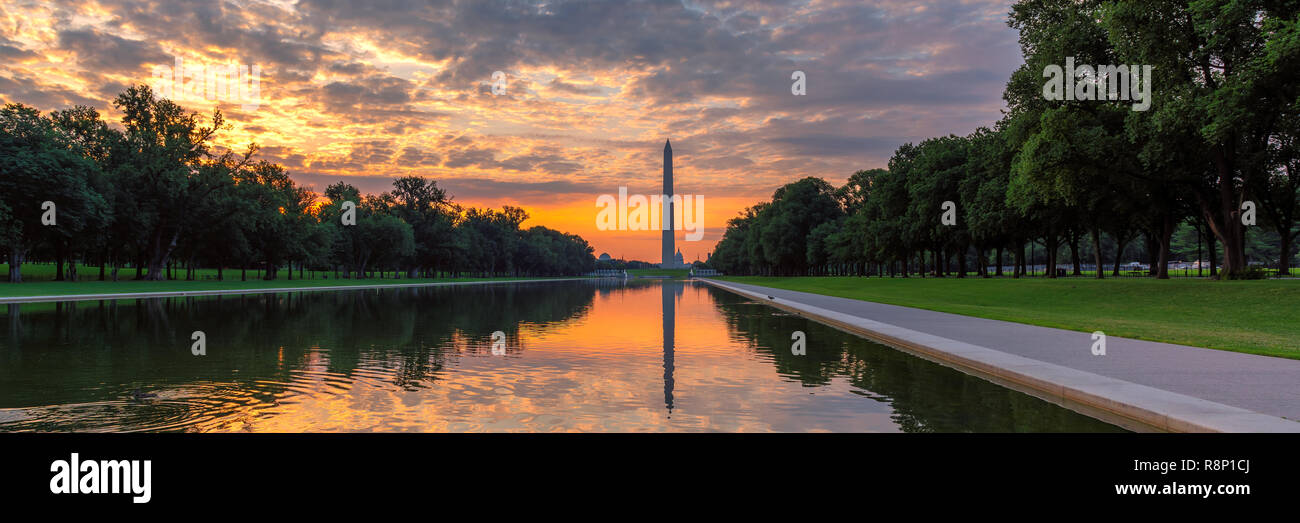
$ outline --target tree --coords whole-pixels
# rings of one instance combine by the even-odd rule
[[[1277,69],[1295,64],[1294,21],[1300,6],[1294,2],[1271,2],[1259,0],[1200,0],[1191,2],[1168,0],[1119,0],[1108,4],[1102,19],[1117,54],[1124,62],[1154,65],[1154,84],[1162,95],[1155,99],[1148,118],[1129,118],[1136,131],[1152,136],[1143,153],[1149,163],[1183,168],[1164,170],[1178,182],[1187,185],[1194,195],[1199,213],[1223,247],[1223,271],[1231,276],[1245,269],[1245,229],[1241,219],[1242,203],[1271,171],[1268,151],[1295,102],[1295,68]]]
[[[765,257],[764,261],[770,265],[780,274],[805,274],[807,269],[807,240],[812,230],[820,224],[837,219],[843,213],[835,196],[835,188],[820,178],[808,177],[781,187],[774,193],[772,205],[769,209],[771,216],[766,219],[760,232],[760,240]]]
[[[909,203],[907,213],[908,233],[914,244],[928,247],[933,255],[933,268],[936,276],[944,276],[950,255],[958,258],[958,276],[965,276],[965,253],[970,239],[963,224],[945,225],[942,220],[946,203],[951,202],[953,206],[960,201],[958,187],[964,174],[967,157],[967,144],[963,137],[951,136],[927,139],[916,146],[913,156],[906,162],[891,166],[891,172],[897,170],[906,176]],[[960,221],[961,214],[954,211],[955,217]]]
[[[65,146],[91,162],[95,167],[84,172],[88,190],[97,197],[83,228],[71,230],[56,242],[57,281],[66,279],[62,267],[64,259],[69,260],[66,278],[76,282],[78,261],[83,257],[93,252],[103,252],[111,242],[108,233],[114,217],[115,191],[109,174],[120,159],[121,133],[109,127],[100,117],[98,111],[88,106],[77,106],[71,109],[50,112],[50,119],[59,133]],[[105,260],[100,256],[100,278],[103,279]]]
[[[393,183],[395,189],[390,193],[395,204],[393,214],[412,226],[416,248],[408,264],[408,276],[413,277],[428,270],[446,266],[455,253],[450,248],[454,241],[455,210],[450,196],[433,181],[414,176],[396,178]]]
[[[211,164],[210,141],[225,122],[219,110],[215,110],[208,127],[202,127],[197,113],[186,113],[184,109],[169,100],[155,98],[149,86],[141,85],[130,88],[113,102],[123,113],[124,139],[132,156],[119,169],[114,178],[125,190],[136,195],[137,200],[132,211],[138,213],[144,234],[139,240],[141,251],[147,258],[147,280],[165,280],[164,269],[186,230],[188,211],[206,199],[233,188],[233,182],[223,169]],[[251,145],[238,164],[249,162],[255,150]]]
[[[967,138],[970,149],[965,173],[960,182],[960,205],[971,240],[977,248],[981,263],[981,275],[988,277],[985,250],[991,248],[995,250],[995,275],[1002,276],[1003,249],[1013,241],[1012,233],[1018,216],[1006,203],[1006,195],[1014,150],[1007,144],[1000,127],[997,131],[981,128]]]
[[[73,146],[71,137],[62,133],[50,118],[44,117],[35,109],[19,104],[7,104],[0,112],[0,201],[3,205],[0,212],[0,240],[8,252],[9,281],[16,284],[22,281],[21,266],[28,252],[40,242],[47,241],[66,247],[71,239],[80,237],[84,231],[100,226],[106,221],[108,210],[104,198],[92,188],[91,180],[97,171],[97,165]],[[47,216],[53,220],[52,225],[42,219]]]

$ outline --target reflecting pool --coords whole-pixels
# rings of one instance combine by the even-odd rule
[[[327,431],[749,431],[958,432],[1117,431],[1121,429],[1049,403],[704,284],[678,281],[591,280],[458,286],[0,305],[7,321],[0,329],[0,431],[198,431],[306,432]],[[192,355],[192,332],[204,332],[207,355]],[[806,355],[791,354],[795,331],[804,332]]]

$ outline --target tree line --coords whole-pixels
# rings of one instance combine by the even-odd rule
[[[1076,275],[1082,262],[1093,265],[1098,279],[1106,266],[1117,276],[1127,246],[1136,242],[1148,256],[1152,276],[1166,279],[1177,232],[1191,227],[1202,239],[1212,275],[1226,278],[1259,277],[1263,272],[1247,263],[1251,244],[1265,238],[1277,246],[1271,262],[1284,274],[1291,269],[1300,205],[1300,2],[1233,0],[1174,1],[1022,0],[1012,7],[1008,24],[1017,30],[1025,62],[1010,78],[1003,93],[1008,106],[999,122],[965,136],[950,135],[902,145],[892,155],[886,169],[862,170],[838,188],[818,178],[806,178],[777,189],[771,201],[753,206],[731,220],[710,261],[714,267],[732,274],[957,274],[1002,275],[1004,254],[1011,258],[1012,277],[1027,274],[1027,250],[1040,245],[1048,268],[1065,264],[1060,252],[1069,250]],[[1131,100],[1095,96],[1096,89],[1119,78],[1083,73],[1073,86],[1078,96],[1059,102],[1045,96],[1047,68],[1068,63],[1151,65],[1151,107],[1139,112]]]
[[[133,269],[136,280],[193,279],[200,268],[216,269],[218,279],[225,279],[225,269],[238,269],[243,280],[250,269],[259,270],[265,279],[303,277],[306,270],[331,271],[340,278],[363,278],[390,272],[397,277],[578,275],[594,269],[593,249],[583,238],[539,226],[521,228],[528,215],[522,208],[506,206],[500,210],[462,207],[434,181],[414,175],[394,179],[392,191],[363,195],[356,187],[340,182],[327,187],[322,197],[295,183],[282,165],[255,158],[259,148],[253,143],[241,152],[213,144],[218,133],[227,126],[219,109],[207,120],[140,85],[122,92],[112,103],[122,114],[121,128],[107,124],[94,108],[83,106],[43,114],[32,107],[11,103],[0,109],[0,246],[9,264],[9,282],[21,282],[23,262],[44,261],[55,263],[57,280],[76,281],[78,265],[98,266],[98,279],[119,280],[121,268]],[[343,214],[354,213],[350,225],[343,225]]]

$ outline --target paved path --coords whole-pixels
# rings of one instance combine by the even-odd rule
[[[1093,356],[1091,333],[1035,326],[892,305],[738,283],[706,280],[713,284],[756,293],[763,300],[776,304],[803,305],[817,308],[925,334],[1031,360],[1028,368],[1039,362],[1139,385],[1268,415],[1300,420],[1300,360],[1255,355],[1108,336],[1105,356]],[[1115,389],[1123,386],[1111,383]]]

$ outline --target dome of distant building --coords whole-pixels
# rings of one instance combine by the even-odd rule
[[[610,261],[612,260],[611,256],[607,253],[601,253],[599,257],[598,258],[599,261]]]

